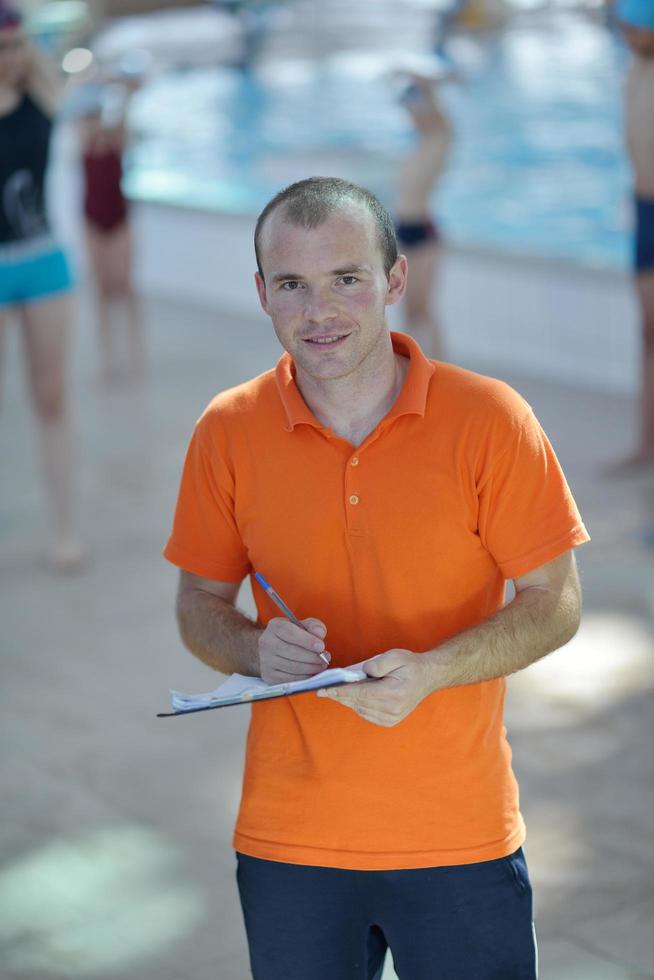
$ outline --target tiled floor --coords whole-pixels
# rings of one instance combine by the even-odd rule
[[[167,686],[201,690],[215,678],[181,649],[172,615],[175,573],[159,558],[171,518],[184,447],[195,419],[214,392],[268,367],[278,354],[268,321],[221,316],[220,312],[151,301],[147,305],[150,357],[149,379],[143,391],[100,394],[94,385],[94,329],[86,301],[80,310],[76,366],[76,407],[81,449],[81,515],[91,555],[86,573],[74,578],[53,578],[41,560],[44,529],[41,494],[15,330],[9,337],[0,432],[0,615],[3,677],[0,726],[3,747],[0,897],[0,974],[8,980],[67,978],[122,980],[244,980],[248,973],[229,839],[237,804],[247,710],[160,721],[154,714],[166,705]],[[652,917],[654,850],[651,747],[654,590],[654,554],[642,537],[654,524],[654,476],[608,483],[597,476],[598,463],[623,451],[631,432],[634,406],[630,401],[509,376],[531,402],[554,441],[594,540],[579,555],[586,603],[583,627],[569,646],[511,680],[508,719],[529,831],[527,850],[535,886],[542,980],[631,980],[654,976]]]

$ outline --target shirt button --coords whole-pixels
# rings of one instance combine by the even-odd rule
[[[359,458],[355,456],[355,457],[352,458],[350,462],[351,466],[357,466],[359,463]]]
[[[355,494],[354,494],[349,497],[349,500],[350,504],[354,505],[358,504],[359,500],[359,497]]]

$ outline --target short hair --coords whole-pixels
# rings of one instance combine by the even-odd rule
[[[384,270],[387,276],[398,257],[398,248],[393,221],[388,211],[372,193],[361,186],[340,178],[330,177],[310,177],[292,184],[281,191],[270,200],[259,216],[255,227],[254,240],[255,253],[259,272],[263,279],[260,250],[260,239],[265,222],[274,211],[283,208],[283,218],[289,223],[307,228],[315,228],[330,218],[333,214],[347,210],[348,206],[359,205],[373,217],[376,225],[378,242],[383,260]]]

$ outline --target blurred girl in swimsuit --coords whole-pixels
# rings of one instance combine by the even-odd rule
[[[395,211],[396,219],[396,232],[399,248],[408,258],[409,272],[403,307],[407,331],[416,337],[428,357],[443,357],[443,342],[432,299],[441,249],[438,230],[432,218],[430,201],[434,185],[444,169],[452,141],[452,130],[449,120],[440,107],[434,89],[434,81],[412,73],[411,82],[402,99],[402,103],[411,116],[418,134],[418,142],[405,159],[400,172],[398,193]]]
[[[132,237],[128,217],[128,206],[121,187],[123,156],[126,144],[125,106],[129,94],[124,85],[104,85],[99,88],[100,95],[94,105],[89,106],[80,123],[84,180],[84,218],[89,259],[96,290],[99,327],[101,379],[106,385],[127,377],[133,380],[142,377],[144,365],[144,349],[143,330],[138,298],[133,287],[132,276]]]
[[[44,188],[52,123],[61,87],[23,31],[20,14],[0,0],[0,354],[8,313],[15,313],[21,327],[31,398],[39,428],[46,491],[52,514],[52,538],[49,549],[50,560],[58,570],[74,570],[81,564],[82,552],[75,524],[73,482],[73,438],[68,399],[71,313],[70,295],[72,281],[66,257],[53,238],[46,210]]]
[[[618,0],[615,9],[619,24],[633,55],[628,72],[625,90],[626,141],[633,173],[635,214],[634,273],[641,320],[641,374],[639,431],[636,446],[627,458],[612,468],[616,471],[654,465],[654,0]]]

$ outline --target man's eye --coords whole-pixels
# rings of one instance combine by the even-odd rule
[[[288,291],[292,291],[297,289],[300,285],[298,281],[285,281],[282,285],[282,289]]]
[[[347,286],[355,284],[359,281],[355,276],[352,275],[342,276],[341,279],[342,283]]]

